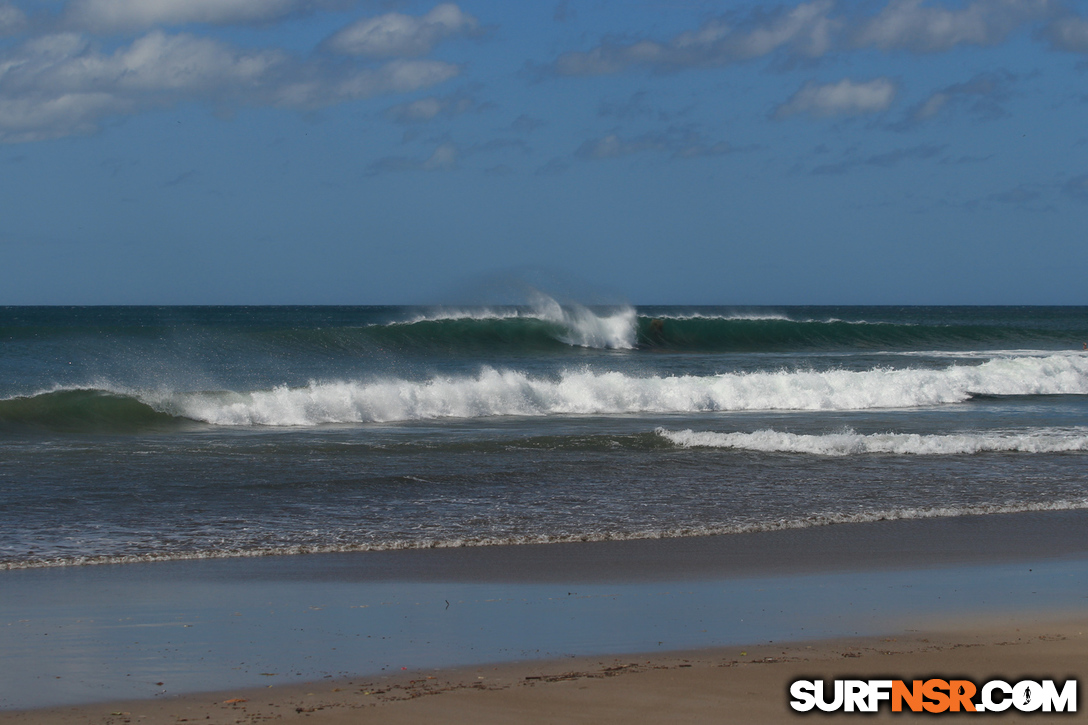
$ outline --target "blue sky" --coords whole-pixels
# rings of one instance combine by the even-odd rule
[[[1088,22],[1081,3],[1046,0],[815,0],[797,3],[569,0],[558,2],[371,2],[356,0],[0,0],[0,304],[388,304],[440,302],[478,283],[542,268],[611,297],[650,304],[1085,304],[1088,270]]]

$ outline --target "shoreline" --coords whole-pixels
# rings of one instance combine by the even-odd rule
[[[0,684],[0,713],[140,699],[150,702],[220,689],[289,688],[308,682],[479,666],[483,663],[568,661],[587,657],[628,658],[628,653],[701,652],[761,642],[807,642],[900,633],[966,619],[1036,622],[1088,616],[1088,511],[1057,511],[967,518],[880,522],[720,537],[315,555],[0,571],[6,595],[0,603],[0,650],[22,666]]]
[[[202,566],[232,566],[232,562],[247,561],[252,569],[291,570],[293,561],[319,562],[318,566],[306,565],[307,576],[338,576],[354,580],[401,579],[408,581],[618,581],[754,575],[873,568],[912,568],[920,566],[956,565],[1088,554],[1088,538],[1080,534],[1088,524],[1088,508],[1041,509],[848,521],[720,533],[699,533],[628,538],[487,543],[462,545],[414,546],[368,549],[241,553],[139,559],[90,557],[86,562],[0,565],[0,573],[51,570],[79,571],[85,567]],[[556,552],[570,552],[572,556],[556,556]]]
[[[675,651],[484,664],[477,666],[403,672],[377,677],[358,677],[253,688],[237,688],[151,699],[127,700],[18,711],[0,711],[0,723],[54,725],[81,723],[160,725],[198,721],[213,725],[274,720],[337,724],[358,722],[360,717],[372,723],[580,722],[597,723],[654,722],[794,722],[798,714],[789,709],[788,683],[797,678],[889,678],[904,679],[954,676],[979,683],[994,678],[1009,680],[1082,678],[1085,673],[1084,651],[1088,643],[1088,611],[1075,616],[992,618],[971,625],[946,621],[927,629],[876,636],[757,644]],[[1037,713],[1024,715],[1015,711],[998,715],[1007,722],[1042,721]],[[1088,719],[1082,702],[1076,715],[1053,716],[1063,721]],[[886,705],[874,717],[879,720],[895,717]]]

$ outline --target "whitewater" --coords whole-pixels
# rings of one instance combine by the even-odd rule
[[[522,372],[485,367],[472,377],[441,377],[420,381],[398,379],[367,382],[312,382],[301,388],[279,387],[271,390],[198,392],[134,391],[115,388],[91,389],[105,395],[128,396],[161,413],[222,426],[310,426],[327,424],[508,416],[603,415],[778,410],[856,410],[915,407],[959,403],[976,396],[1088,395],[1088,357],[1065,354],[992,360],[976,366],[953,365],[940,370],[876,369],[865,371],[783,371],[705,376],[637,377],[618,372],[564,371],[555,379],[535,377]],[[55,390],[28,397],[44,398],[61,391]]]
[[[937,435],[906,434],[902,433],[861,434],[849,429],[840,432],[820,435],[798,434],[772,430],[727,433],[689,430],[674,431],[658,428],[655,432],[663,438],[681,447],[727,448],[765,452],[802,453],[825,456],[843,456],[863,454],[932,455],[973,454],[987,452],[1024,452],[1031,453],[1088,451],[1088,428],[1079,427],[1068,429],[1013,431],[1000,431],[976,434],[968,433]]]
[[[673,536],[742,535],[756,531],[923,517],[991,516],[1088,507],[1088,353],[1088,310],[1081,308],[686,307],[594,306],[536,293],[522,304],[407,307],[0,308],[0,567],[8,568],[421,547],[480,546]]]

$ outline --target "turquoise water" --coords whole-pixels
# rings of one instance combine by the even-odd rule
[[[302,552],[734,533],[855,521],[1088,507],[1085,465],[1088,461],[1088,308],[834,307],[778,308],[584,307],[540,297],[518,307],[0,308],[0,566],[13,567]]]

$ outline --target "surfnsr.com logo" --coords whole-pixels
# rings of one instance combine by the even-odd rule
[[[791,708],[796,711],[851,712],[868,713],[877,712],[883,703],[888,703],[891,712],[1002,712],[1011,709],[1021,712],[1073,713],[1077,711],[1078,682],[1074,679],[1065,680],[1060,686],[1053,680],[1023,680],[1013,683],[997,679],[980,684],[964,679],[931,679],[926,680],[858,679],[840,679],[831,681],[800,679],[792,682],[789,689]]]

